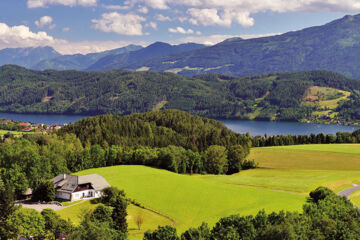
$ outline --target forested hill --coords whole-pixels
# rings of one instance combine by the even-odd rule
[[[114,145],[131,146],[165,147],[171,145],[178,146],[198,152],[202,152],[212,145],[218,145],[228,147],[239,144],[247,147],[248,139],[246,136],[235,133],[225,127],[222,123],[215,120],[194,116],[178,110],[166,110],[160,111],[129,115],[124,117],[113,115],[102,115],[86,118],[78,121],[74,124],[70,124],[64,127],[58,134],[73,133],[80,139],[84,146],[98,144],[105,146]]]
[[[344,74],[349,77],[360,78],[360,15],[355,15],[342,18],[321,26],[307,28],[299,31],[294,31],[275,36],[245,40],[240,38],[229,39],[214,46],[184,53],[180,53],[164,56],[129,64],[126,69],[137,69],[145,67],[151,71],[170,71],[185,75],[193,75],[213,72],[235,76],[240,76],[272,72],[289,72],[322,69],[334,71]]]
[[[360,81],[347,78],[339,74],[326,71],[315,71],[295,73],[283,73],[256,75],[237,78],[220,75],[202,75],[194,77],[186,77],[169,73],[137,72],[116,70],[103,73],[95,72],[63,71],[35,71],[12,65],[0,67],[0,111],[24,113],[58,113],[95,115],[108,113],[120,115],[125,115],[162,109],[179,109],[195,115],[216,118],[231,118],[277,120],[291,120],[337,122],[354,122],[360,119]]]

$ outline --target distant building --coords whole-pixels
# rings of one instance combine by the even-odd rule
[[[82,176],[78,176],[63,174],[58,175],[51,180],[54,182],[56,193],[56,198],[69,201],[74,201],[86,198],[97,198],[101,196],[101,190],[110,186],[106,180],[101,176],[97,174],[94,174]]]

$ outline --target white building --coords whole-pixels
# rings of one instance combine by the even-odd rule
[[[101,196],[101,190],[110,186],[106,180],[101,176],[97,174],[94,174],[82,176],[78,176],[63,174],[58,175],[51,180],[54,182],[56,193],[56,198],[65,200],[72,201],[80,200],[86,198],[96,198]]]

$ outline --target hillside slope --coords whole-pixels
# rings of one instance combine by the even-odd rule
[[[135,64],[125,66],[126,69],[136,69],[145,67],[152,71],[175,71],[183,75],[193,75],[213,72],[235,76],[240,76],[263,73],[274,72],[289,72],[311,70],[329,70],[341,73],[349,77],[360,78],[360,29],[360,15],[347,16],[324,25],[286,33],[281,35],[246,40],[239,38],[230,39],[211,47],[201,49],[185,53],[181,53],[155,58],[148,61],[140,61]]]
[[[174,53],[191,51],[192,50],[200,49],[205,47],[205,45],[197,44],[193,43],[189,43],[177,45],[171,45],[167,43],[160,42],[156,42],[144,48],[137,51],[135,51],[121,54],[117,54],[106,56],[100,59],[92,65],[87,68],[87,70],[94,71],[105,71],[115,69],[121,69],[130,64],[160,56]]]
[[[168,73],[117,71],[111,71],[103,73],[95,72],[61,71],[34,71],[10,65],[0,67],[0,111],[19,112],[84,114],[95,115],[107,113],[122,115],[140,112],[146,112],[162,109],[179,109],[199,116],[227,118],[275,120],[287,120],[342,123],[358,122],[360,118],[360,81],[347,78],[342,75],[325,71],[316,71],[293,73],[283,73],[255,75],[238,78],[229,77],[222,75],[203,75],[190,78]]]
[[[49,59],[46,59],[37,63],[37,64],[31,66],[32,69],[39,70],[51,69],[60,70],[82,70],[87,68],[96,62],[100,59],[107,56],[119,54],[123,54],[129,52],[138,50],[143,47],[136,45],[130,45],[125,47],[111,50],[97,53],[81,54],[68,55],[64,55]]]
[[[9,48],[0,50],[0,67],[1,65],[10,64],[14,64],[19,65],[25,67],[31,67],[36,63],[40,61],[46,60],[61,56],[61,54],[57,52],[51,47],[30,47],[28,48]]]

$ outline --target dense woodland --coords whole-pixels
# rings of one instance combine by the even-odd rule
[[[205,222],[199,228],[191,228],[181,234],[181,237],[178,236],[175,228],[171,226],[160,227],[153,232],[149,231],[145,233],[144,240],[197,240],[201,239],[206,240],[237,240],[241,239],[254,240],[261,240],[265,239],[274,240],[288,240],[292,239],[305,240],[313,240],[344,239],[355,240],[360,238],[360,211],[354,207],[352,203],[344,197],[337,196],[334,192],[324,187],[320,187],[311,192],[307,203],[303,205],[303,209],[302,213],[294,212],[286,212],[282,211],[278,213],[273,212],[269,214],[264,211],[260,211],[254,216],[251,215],[247,216],[234,215],[220,219],[211,230]]]
[[[95,115],[108,113],[120,115],[127,115],[133,113],[147,112],[157,109],[179,109],[195,115],[216,118],[225,118],[279,120],[289,120],[296,121],[308,119],[315,111],[319,110],[319,106],[303,104],[304,95],[307,89],[312,86],[323,86],[348,91],[352,94],[347,101],[342,101],[336,110],[338,114],[336,120],[351,123],[359,120],[360,96],[360,81],[347,78],[342,75],[325,71],[315,71],[296,73],[283,73],[256,75],[238,78],[215,74],[203,75],[192,77],[185,77],[169,73],[138,72],[124,71],[111,71],[103,73],[93,72],[63,71],[34,71],[11,65],[0,67],[0,111],[24,113],[58,113]]]
[[[252,147],[276,146],[292,145],[311,144],[332,144],[351,143],[349,144],[356,143],[360,143],[360,129],[352,133],[343,132],[339,132],[335,135],[329,134],[326,135],[322,133],[318,134],[302,135],[272,136],[252,137],[250,138],[252,142]]]

